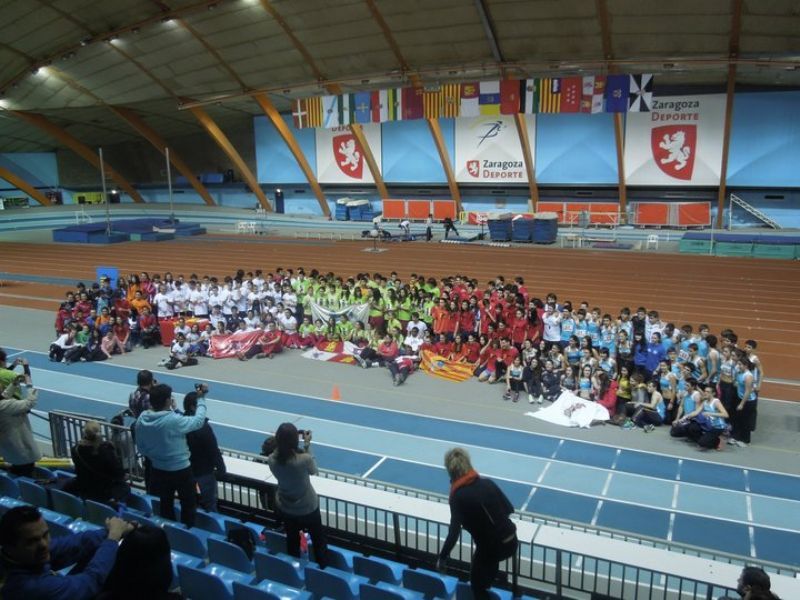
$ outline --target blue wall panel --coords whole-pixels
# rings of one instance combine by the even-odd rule
[[[276,184],[303,183],[307,182],[306,178],[289,149],[274,127],[266,117],[254,117],[255,145],[257,168],[257,178],[259,183],[272,183]],[[316,176],[316,145],[315,130],[310,128],[295,130],[290,114],[283,117],[295,137],[313,172]]]
[[[382,168],[384,181],[388,183],[446,183],[446,176],[426,120],[387,122],[382,124]],[[452,161],[454,153],[454,119],[440,119],[440,126]]]
[[[735,95],[727,178],[728,185],[735,186],[787,187],[800,187],[800,171],[797,167],[800,155],[800,92],[771,92],[767,93],[743,93]]]
[[[39,153],[0,153],[0,165],[23,179],[35,188],[57,188],[59,184],[58,168],[55,153],[49,152]],[[0,187],[11,186],[6,182],[0,181]]]
[[[537,182],[541,184],[616,184],[618,180],[616,151],[613,122],[613,115],[609,114],[537,114],[536,151],[535,165]]]

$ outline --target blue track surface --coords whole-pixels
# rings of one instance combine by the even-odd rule
[[[517,509],[524,508],[533,513],[741,555],[800,566],[800,478],[636,451],[469,423],[403,413],[224,383],[211,383],[209,413],[222,446],[257,453],[265,434],[287,419],[315,431],[317,459],[324,468],[446,495],[449,482],[440,461],[445,449],[455,444],[468,447],[481,471],[499,483]],[[107,363],[65,365],[49,362],[43,354],[25,353],[33,368],[36,386],[42,388],[38,409],[47,411],[56,409],[109,417],[119,411],[133,385],[136,370]],[[197,373],[158,374],[159,381],[167,383],[178,393],[190,390]]]

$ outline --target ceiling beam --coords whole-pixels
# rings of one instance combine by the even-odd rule
[[[523,154],[524,163],[528,179],[528,183],[530,195],[529,202],[529,208],[530,212],[536,212],[539,201],[539,194],[535,171],[534,164],[530,149],[530,140],[528,134],[526,118],[526,114],[514,114],[516,127]]]
[[[460,214],[462,210],[461,199],[460,193],[451,164],[449,154],[446,147],[438,120],[433,118],[426,119],[437,149],[441,163],[446,176],[450,193],[456,205],[456,215]]]
[[[227,137],[202,107],[193,107],[190,110],[197,120],[238,169],[243,178],[257,198],[259,203],[263,209],[270,212],[273,210],[271,204],[260,187],[255,177],[239,153]]]
[[[490,14],[489,9],[484,0],[474,0],[475,7],[477,11],[494,59],[498,63],[504,63],[503,56],[497,38],[493,21]]]
[[[255,99],[284,141],[303,172],[313,192],[316,197],[324,215],[330,217],[331,215],[326,198],[308,162],[291,130],[266,94],[258,94]]]
[[[264,9],[281,28],[289,39],[294,47],[301,55],[318,81],[323,81],[325,78],[322,73],[311,54],[299,39],[282,16],[273,5],[270,0],[259,0]]]
[[[13,110],[7,112],[41,130],[72,150],[82,158],[99,170],[102,170],[100,159],[94,151],[69,133],[40,114]],[[137,203],[144,203],[143,199],[137,190],[121,175],[109,165],[107,161],[103,161],[104,170],[109,177]]]
[[[107,106],[111,111],[125,121],[137,132],[146,139],[161,153],[166,156],[167,142],[134,111],[127,108],[115,106]],[[186,164],[173,147],[169,154],[170,162],[186,179],[208,206],[214,206],[215,202],[205,187],[197,178],[190,167]]]
[[[0,178],[5,180],[35,200],[40,204],[44,206],[49,206],[52,204],[47,197],[26,181],[4,167],[0,166]]]
[[[611,35],[610,17],[608,11],[607,0],[595,0],[595,5],[598,23],[600,29],[601,39],[601,43],[604,59],[608,61],[613,61],[613,49]]]

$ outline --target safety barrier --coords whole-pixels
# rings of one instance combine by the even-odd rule
[[[711,222],[710,202],[632,202],[630,206],[633,217],[632,224],[637,226],[650,227],[675,227],[679,228],[698,227],[709,227]]]
[[[456,204],[451,200],[393,199],[386,199],[382,201],[383,203],[383,220],[400,220],[407,219],[413,221],[425,221],[430,213],[435,221],[443,221],[445,218],[456,219]]]

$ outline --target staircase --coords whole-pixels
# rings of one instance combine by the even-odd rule
[[[734,204],[737,205],[771,228],[776,229],[781,229],[781,226],[776,222],[770,218],[764,213],[753,206],[744,200],[732,193],[730,194],[731,206],[731,212]]]

